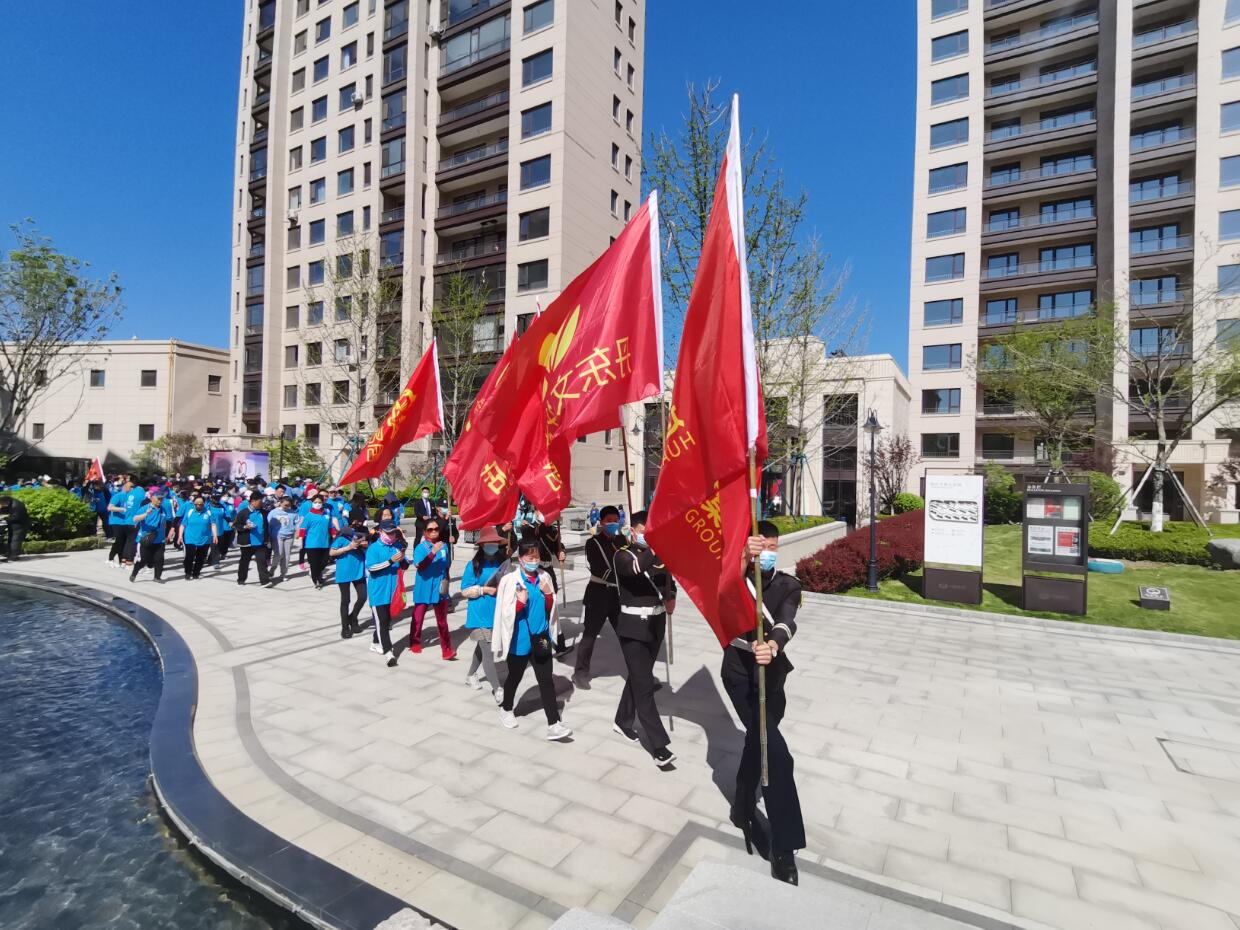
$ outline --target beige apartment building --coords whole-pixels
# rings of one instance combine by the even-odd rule
[[[489,290],[489,304],[473,331],[473,349],[495,362],[510,339],[608,246],[639,205],[644,2],[627,0],[247,0],[239,93],[233,235],[229,431],[238,434],[283,434],[306,439],[331,463],[348,443],[348,390],[364,393],[360,433],[368,434],[384,414],[430,341],[432,310],[448,274],[461,269]],[[369,333],[353,333],[321,293],[345,253],[357,254],[359,246],[377,259],[379,276],[401,288],[397,308]],[[573,487],[577,501],[595,500],[623,465],[622,448],[599,434],[574,447]],[[453,365],[452,347],[440,339],[441,367]],[[348,377],[361,366],[365,383]]]
[[[81,464],[98,457],[106,467],[125,467],[145,444],[172,432],[200,435],[220,432],[228,427],[227,387],[230,351],[172,340],[134,340],[103,341],[80,351],[69,346],[65,352],[78,355],[63,375],[46,386],[18,431],[19,439],[28,447],[22,458],[22,470],[29,471],[37,459],[54,478],[66,473],[81,477]]]
[[[1233,0],[918,0],[918,72],[909,365],[914,394],[913,432],[923,458],[917,474],[971,472],[998,461],[1022,477],[1046,475],[1044,448],[1031,422],[1003,398],[983,396],[969,372],[970,362],[986,350],[987,337],[1090,312],[1095,305],[1113,303],[1136,345],[1159,337],[1159,322],[1192,316],[1194,339],[1211,339],[1228,320],[1203,314],[1201,293],[1240,294],[1240,2]],[[1172,467],[1208,517],[1237,504],[1208,494],[1206,486],[1239,437],[1235,412],[1224,409],[1197,427],[1176,452]],[[1128,407],[1108,400],[1092,413],[1094,432],[1112,440],[1117,450],[1117,480],[1134,488],[1153,453],[1153,423],[1130,417]],[[1183,517],[1183,502],[1171,491],[1167,506],[1172,517]],[[1149,510],[1150,483],[1134,509]],[[1224,303],[1222,317],[1240,317],[1240,311]],[[1119,370],[1116,387],[1127,389],[1128,372]]]

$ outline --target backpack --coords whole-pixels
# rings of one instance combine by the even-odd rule
[[[233,518],[232,525],[234,532],[239,533],[249,533],[249,518],[251,511],[248,505],[238,510]]]

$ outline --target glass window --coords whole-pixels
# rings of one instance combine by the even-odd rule
[[[356,90],[356,83],[351,83],[339,89],[338,110],[342,112],[348,109],[352,106]]]
[[[315,83],[325,80],[329,74],[329,56],[323,56],[314,62],[312,68],[312,78]]]
[[[290,131],[296,131],[302,129],[304,125],[304,107],[296,107],[290,113]]]
[[[541,1],[526,6],[523,11],[524,27],[525,34],[544,28],[552,23],[554,16],[554,0],[539,0]]]
[[[322,342],[306,343],[306,365],[315,366],[322,364]]]
[[[967,184],[967,163],[959,163],[929,170],[929,193],[933,194],[965,188]]]
[[[542,238],[549,235],[549,208],[543,208],[520,214],[519,219],[519,237],[520,241]]]
[[[1016,182],[1021,178],[1022,170],[1019,163],[1013,163],[1011,164],[999,165],[991,167],[989,182],[991,186],[1001,185]]]
[[[302,168],[302,161],[303,151],[301,146],[297,146],[289,150],[289,170],[294,171]]]
[[[1130,303],[1139,306],[1146,306],[1174,302],[1178,297],[1178,277],[1173,275],[1167,275],[1159,277],[1133,280],[1130,290]]]
[[[1052,176],[1080,171],[1092,170],[1094,166],[1094,158],[1092,153],[1078,153],[1059,156],[1043,157],[1040,163],[1041,176]]]
[[[1086,315],[1092,306],[1093,302],[1093,294],[1091,290],[1078,290],[1038,295],[1038,319],[1071,318]]]
[[[523,59],[522,64],[522,86],[528,86],[551,77],[553,66],[553,52],[550,48],[544,51]]]
[[[1240,47],[1228,49],[1223,51],[1222,56],[1222,74],[1223,78],[1230,78],[1240,76]]]
[[[1020,208],[1008,208],[990,211],[987,224],[987,231],[1000,231],[1018,228],[1020,224]]]
[[[1039,220],[1043,223],[1057,222],[1092,218],[1094,214],[1094,204],[1092,196],[1040,204]]]
[[[312,122],[317,122],[327,118],[328,110],[328,104],[327,97],[323,96],[313,101],[312,106]]]
[[[314,301],[307,304],[307,326],[320,325],[323,321],[324,305],[324,301]]]
[[[930,213],[927,217],[927,236],[931,238],[964,233],[966,225],[966,207]]]
[[[1179,225],[1173,223],[1135,229],[1130,231],[1130,251],[1136,254],[1158,252],[1177,247],[1179,234]]]
[[[931,86],[931,104],[935,105],[967,98],[969,93],[969,77],[967,73],[932,81]]]
[[[1039,83],[1044,84],[1067,80],[1096,73],[1097,69],[1097,64],[1095,60],[1090,60],[1069,64],[1061,64],[1053,65],[1042,68],[1039,74]]]
[[[1040,270],[1045,271],[1092,267],[1094,263],[1094,251],[1092,242],[1054,247],[1040,249]]]
[[[962,362],[962,344],[943,344],[941,345],[931,345],[923,347],[923,370],[927,371],[960,369]]]
[[[1240,101],[1221,104],[1221,131],[1226,133],[1240,130]]]
[[[961,389],[946,388],[944,389],[935,389],[923,390],[922,413],[927,414],[956,414],[960,412],[960,405]]]
[[[329,17],[316,23],[315,30],[315,38],[316,44],[325,41],[330,38],[331,30],[331,18]]]
[[[140,370],[140,386],[144,388],[152,388],[157,386],[157,374],[156,370]]]
[[[983,318],[983,325],[1008,325],[1017,322],[1018,316],[1017,300],[1013,298],[1006,298],[1002,299],[993,299],[986,302]]]
[[[341,154],[352,150],[355,145],[355,134],[353,125],[338,130],[338,153]]]
[[[1008,253],[1004,254],[992,255],[987,257],[986,266],[986,275],[990,278],[1002,277],[1019,274],[1019,255],[1015,253]]]
[[[923,458],[959,458],[959,433],[924,433],[921,438],[922,442],[921,454]]]
[[[351,168],[338,172],[337,179],[337,196],[342,196],[352,193],[354,186],[354,170]]]
[[[964,54],[968,52],[968,31],[965,30],[934,38],[931,43],[932,49],[932,61],[938,61]]]
[[[351,68],[357,64],[357,43],[353,42],[342,47],[340,54],[341,63],[340,68],[342,71]]]
[[[383,64],[383,84],[388,84],[403,79],[407,74],[408,45],[403,44],[385,53]]]
[[[924,326],[936,326],[958,324],[962,322],[963,316],[963,299],[958,298],[925,302],[924,307]]]
[[[964,276],[964,261],[965,257],[963,253],[949,255],[928,257],[926,261],[926,282],[933,282],[943,281],[961,278]]]
[[[544,259],[518,265],[518,292],[545,289],[548,283],[548,260]]]
[[[402,136],[384,143],[382,151],[381,177],[385,178],[402,173],[405,167],[404,157],[405,153],[405,138]]]
[[[932,0],[931,7],[931,18],[936,19],[968,9],[968,0]]]
[[[296,329],[299,325],[299,306],[290,306],[286,308],[285,329]]]
[[[310,148],[311,164],[322,161],[326,158],[326,137],[319,137],[311,142]]]
[[[1230,156],[1221,158],[1220,163],[1220,185],[1223,187],[1228,187],[1240,185],[1240,156]]]
[[[1224,22],[1228,24],[1240,18],[1240,0],[1227,0],[1225,9]]]
[[[1014,454],[1015,437],[1010,434],[993,434],[987,433],[981,435],[981,457],[987,459],[1011,459]]]
[[[530,138],[550,131],[552,120],[552,104],[549,102],[522,112],[522,138]]]
[[[325,220],[321,219],[310,222],[309,227],[309,241],[310,245],[315,245],[322,244],[325,240]]]
[[[291,87],[290,93],[296,93],[304,89],[305,83],[305,68],[296,69],[292,74]]]
[[[968,142],[968,117],[947,122],[931,125],[930,144],[932,149]]]
[[[319,260],[310,263],[308,267],[308,282],[311,286],[323,284],[325,279],[325,264],[323,260]]]
[[[1219,265],[1218,272],[1218,294],[1226,296],[1240,295],[1240,264]]]
[[[342,14],[342,24],[343,28],[347,28],[357,23],[359,18],[359,2],[353,2],[344,8]]]
[[[301,267],[297,265],[286,268],[286,289],[295,289],[301,287]]]
[[[337,215],[337,222],[336,233],[337,237],[342,237],[351,236],[354,232],[354,215],[353,211],[348,211]]]
[[[1134,203],[1160,199],[1190,192],[1191,186],[1186,182],[1182,182],[1178,173],[1172,173],[1164,176],[1140,179],[1130,181],[1130,200]]]
[[[316,204],[320,203],[325,199],[326,189],[326,182],[325,178],[319,178],[310,182],[309,186],[310,190],[310,204]]]
[[[1178,340],[1175,327],[1166,327],[1150,326],[1130,329],[1130,350],[1134,356],[1143,357],[1170,356],[1176,352]]]
[[[547,155],[528,161],[522,162],[520,166],[520,188],[524,190],[536,187],[550,183],[551,175],[551,157]]]
[[[382,122],[381,131],[387,131],[405,125],[406,121],[406,112],[407,98],[406,91],[402,90],[396,93],[388,95],[382,98],[382,110],[381,114]]]

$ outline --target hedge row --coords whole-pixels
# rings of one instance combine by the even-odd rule
[[[32,540],[28,538],[24,541],[22,549],[24,555],[33,555],[49,553],[72,552],[93,550],[110,544],[110,540],[100,537],[83,537],[64,540]]]
[[[1122,523],[1114,535],[1110,535],[1110,522],[1096,522],[1090,527],[1089,542],[1090,555],[1103,558],[1210,566],[1211,562],[1206,546],[1210,538],[1204,529],[1192,523],[1165,523],[1163,533],[1152,533],[1144,524],[1133,522]]]
[[[797,563],[796,575],[805,590],[821,593],[839,593],[866,582],[869,556],[869,526],[853,531]],[[877,523],[878,544],[876,557],[879,577],[899,577],[919,568],[923,559],[924,510],[912,510]]]
[[[16,499],[20,499],[25,505],[30,521],[27,539],[31,541],[68,540],[85,536],[95,530],[96,516],[89,506],[64,488],[43,488],[8,492]]]

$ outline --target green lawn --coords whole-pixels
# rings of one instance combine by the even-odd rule
[[[880,593],[872,596],[861,586],[847,591],[847,595],[916,603],[938,603],[972,609],[1124,627],[1240,639],[1240,573],[1187,565],[1167,565],[1145,568],[1127,566],[1121,575],[1093,573],[1088,574],[1088,613],[1085,617],[1021,610],[1020,526],[986,526],[982,604],[976,607],[925,601],[921,595],[921,571],[899,580],[890,579],[880,582]],[[1137,603],[1137,588],[1142,585],[1166,586],[1171,592],[1171,611],[1142,610]],[[1237,526],[1214,527],[1217,536],[1240,536]]]

